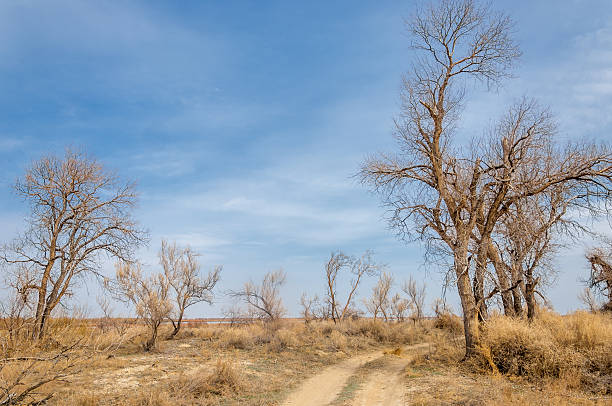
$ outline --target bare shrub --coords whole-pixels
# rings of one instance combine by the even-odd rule
[[[207,378],[208,388],[208,392],[220,395],[226,394],[228,392],[238,392],[244,385],[244,379],[241,375],[230,362],[221,360],[219,359],[216,364],[214,370]]]
[[[220,278],[221,266],[217,266],[204,277],[200,275],[201,267],[197,259],[198,254],[188,247],[183,248],[177,247],[176,243],[170,244],[164,240],[160,250],[159,256],[164,275],[171,290],[175,306],[169,317],[174,329],[169,338],[175,337],[180,330],[185,310],[192,305],[202,302],[212,304],[213,296],[213,290]]]
[[[332,253],[328,261],[325,266],[326,286],[326,295],[325,299],[329,312],[329,316],[335,323],[344,319],[354,313],[353,304],[358,288],[364,276],[372,276],[378,273],[382,267],[374,262],[371,251],[367,251],[359,258],[347,256],[342,251],[337,251]],[[337,280],[339,275],[342,270],[348,270],[352,277],[346,298],[346,300],[341,302],[337,286]]]
[[[423,284],[419,287],[416,282],[411,275],[409,279],[404,282],[402,289],[408,296],[409,303],[412,311],[411,314],[411,318],[415,324],[423,318],[424,314],[424,306],[426,295],[426,286],[427,285]]]
[[[463,324],[460,317],[455,315],[451,313],[440,313],[434,320],[434,328],[444,330],[454,334],[458,334],[462,333],[463,329]]]
[[[453,334],[460,334],[463,330],[463,324],[460,318],[452,313],[452,309],[446,305],[444,301],[438,298],[434,302],[432,306],[435,315],[433,327],[438,329],[447,331]]]
[[[406,315],[410,308],[410,304],[409,300],[401,297],[399,293],[396,293],[391,299],[390,306],[390,310],[391,314],[395,319],[396,321],[401,322],[405,321]]]
[[[308,323],[314,319],[324,319],[329,317],[328,312],[324,310],[318,295],[313,296],[315,297],[310,297],[305,293],[303,293],[300,299],[300,304],[302,308],[301,314],[304,319],[305,323]]]
[[[181,374],[176,378],[169,382],[169,391],[175,399],[180,399],[191,403],[195,399],[210,397],[212,395],[221,396],[240,391],[244,386],[244,379],[241,375],[230,362],[219,359],[215,365],[214,369],[211,373],[207,374],[200,370],[186,374]]]
[[[285,314],[286,310],[283,305],[280,295],[280,287],[285,283],[286,275],[283,270],[279,270],[272,272],[267,272],[261,284],[257,284],[252,281],[245,283],[243,290],[230,292],[231,296],[242,299],[252,311],[257,318],[270,321],[277,320]]]
[[[384,272],[381,274],[377,283],[373,288],[371,297],[364,301],[367,309],[374,317],[376,320],[379,313],[383,316],[385,321],[388,321],[388,318],[390,311],[391,302],[389,297],[391,288],[393,284],[393,280],[392,276]]]
[[[163,274],[157,274],[147,277],[143,275],[140,264],[136,263],[118,262],[116,265],[116,281],[107,280],[106,286],[114,295],[117,299],[130,304],[135,307],[138,317],[144,321],[149,330],[149,337],[143,345],[144,351],[151,351],[156,345],[159,327],[163,321],[168,317],[172,309],[172,304],[168,296],[169,283]]]

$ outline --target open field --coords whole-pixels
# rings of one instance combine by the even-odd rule
[[[47,404],[56,405],[296,405],[513,404],[572,404],[595,405],[612,403],[612,324],[609,316],[580,313],[564,317],[544,312],[531,327],[521,321],[495,315],[489,322],[490,330],[484,330],[485,349],[479,361],[461,362],[464,347],[458,320],[449,314],[445,319],[424,320],[418,323],[399,323],[368,319],[348,320],[337,324],[327,321],[282,320],[270,323],[255,322],[236,326],[190,323],[172,340],[163,339],[171,332],[169,326],[163,326],[157,348],[145,353],[141,348],[146,336],[142,326],[129,325],[124,331],[107,326],[104,331],[90,321],[57,321],[50,330],[53,337],[39,353],[51,352],[80,335],[88,343],[71,355],[74,366],[67,370],[66,376],[45,384],[34,392],[37,399],[53,394]],[[6,363],[1,371],[3,382],[9,382],[24,364]],[[60,367],[52,362],[42,362],[34,368],[49,369]],[[88,351],[93,345],[98,351]]]

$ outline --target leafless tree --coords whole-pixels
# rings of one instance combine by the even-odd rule
[[[134,307],[139,318],[142,319],[149,329],[150,336],[145,342],[143,346],[145,351],[149,351],[155,348],[157,340],[159,327],[163,321],[169,316],[173,308],[169,293],[170,285],[163,273],[158,273],[147,277],[143,273],[140,263],[126,262],[120,261],[116,263],[116,280],[106,280],[106,286],[113,294],[117,299],[130,304]]]
[[[611,156],[607,148],[591,146],[582,142],[559,148],[553,141],[556,126],[549,112],[530,100],[524,99],[515,104],[495,128],[482,139],[476,139],[468,146],[459,144],[454,138],[454,130],[465,93],[466,79],[471,77],[492,84],[509,75],[509,69],[520,52],[510,36],[512,24],[508,17],[494,13],[487,7],[480,7],[470,0],[444,0],[418,12],[409,23],[417,53],[410,74],[405,77],[402,114],[397,121],[398,154],[371,157],[362,165],[361,179],[381,194],[385,203],[392,209],[391,224],[402,238],[429,240],[430,246],[445,245],[453,258],[455,279],[463,311],[467,358],[475,354],[480,345],[479,320],[486,317],[486,301],[499,291],[485,294],[485,277],[489,262],[489,248],[492,234],[499,221],[517,201],[540,194],[561,183],[571,184],[573,195],[588,207],[607,198],[610,187]]]
[[[604,306],[595,296],[592,291],[589,287],[585,287],[578,295],[579,300],[585,304],[591,312],[595,313],[601,310]]]
[[[441,298],[437,298],[432,302],[431,307],[432,311],[433,310],[435,317],[440,317],[443,315],[451,314],[453,313],[452,309],[446,302],[446,301]]]
[[[390,293],[393,283],[393,277],[385,272],[382,272],[376,285],[373,287],[371,296],[364,301],[367,309],[374,317],[375,320],[380,312],[386,321],[388,321],[391,303],[390,298]]]
[[[402,286],[402,290],[407,294],[408,298],[409,305],[412,309],[412,313],[411,317],[414,323],[415,323],[423,319],[424,313],[424,305],[426,294],[426,285],[423,283],[420,287],[411,275],[404,283]]]
[[[276,320],[282,317],[286,312],[280,296],[280,288],[285,282],[287,274],[281,269],[276,271],[266,273],[260,285],[252,281],[247,282],[242,290],[230,292],[230,296],[242,299],[258,318],[268,321]]]
[[[594,290],[606,299],[601,309],[605,311],[612,311],[612,250],[599,247],[600,248],[595,248],[587,252],[586,257],[590,265],[590,275],[588,280],[589,288]],[[591,303],[595,303],[595,301],[591,294]]]
[[[390,304],[390,311],[392,316],[399,322],[403,322],[405,319],[407,313],[410,308],[410,304],[409,300],[404,298],[397,292],[391,299]]]
[[[495,289],[506,293],[502,298],[505,314],[511,316],[519,316],[523,314],[522,301],[523,297],[527,306],[527,316],[530,321],[534,318],[536,309],[536,293],[545,298],[538,287],[548,276],[554,274],[553,255],[563,246],[561,238],[570,239],[588,230],[575,220],[566,215],[575,202],[562,183],[540,194],[516,201],[497,225],[497,236],[489,247],[489,255],[496,271],[499,282],[504,276],[507,280],[505,287],[500,282]]]
[[[224,318],[228,322],[230,327],[237,325],[246,321],[250,321],[253,319],[252,315],[247,310],[243,309],[237,301],[234,301],[231,305],[226,307],[222,309],[222,313]]]
[[[201,267],[197,258],[198,254],[188,247],[184,248],[177,247],[176,243],[170,244],[163,240],[159,256],[164,275],[171,289],[176,306],[174,310],[170,315],[170,320],[173,326],[173,330],[170,336],[171,339],[180,331],[181,325],[185,310],[192,305],[202,302],[212,304],[213,296],[213,290],[219,280],[222,267],[217,266],[204,277],[200,276]]]
[[[77,277],[89,272],[97,273],[100,256],[106,255],[122,259],[129,259],[135,246],[143,242],[145,236],[130,214],[136,202],[136,194],[132,183],[124,183],[114,174],[104,169],[100,163],[84,154],[67,151],[64,157],[48,156],[33,163],[27,170],[25,176],[17,181],[14,189],[30,206],[27,231],[2,250],[1,259],[13,266],[13,283],[20,294],[35,296],[35,321],[33,335],[40,337],[44,335],[44,328],[53,310],[71,291]]]
[[[313,296],[315,297],[310,297],[305,293],[303,293],[300,299],[300,304],[302,307],[302,316],[307,324],[314,319],[318,318],[318,314],[317,312],[321,305],[318,295]]]
[[[98,325],[100,329],[103,333],[107,332],[113,324],[113,309],[107,297],[103,295],[99,295],[96,297],[96,301],[99,307],[103,314]]]
[[[350,257],[340,251],[336,251],[331,254],[329,259],[325,266],[326,286],[326,295],[325,299],[329,307],[332,320],[336,323],[344,319],[350,312],[358,288],[364,276],[372,276],[378,273],[382,267],[374,262],[371,251],[366,251],[360,258]],[[345,301],[342,303],[338,293],[337,282],[338,278],[342,270],[347,270],[352,277],[349,290]]]

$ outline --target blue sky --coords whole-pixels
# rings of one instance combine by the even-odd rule
[[[267,271],[283,267],[289,275],[283,294],[288,308],[295,314],[301,291],[322,292],[323,264],[331,251],[339,248],[354,255],[371,248],[399,281],[411,274],[418,280],[427,282],[430,300],[441,294],[440,277],[435,267],[423,266],[423,247],[398,242],[387,228],[379,202],[352,178],[365,154],[393,149],[392,118],[398,113],[400,76],[410,65],[409,40],[402,20],[414,9],[411,1],[265,2],[57,1],[3,0],[0,6],[0,239],[7,241],[22,228],[25,206],[9,189],[30,161],[48,152],[61,153],[66,146],[81,147],[126,178],[136,180],[141,197],[136,216],[151,233],[151,244],[138,253],[154,270],[161,237],[190,244],[202,253],[204,268],[223,263],[222,289],[236,288],[250,277],[257,279]],[[528,94],[551,106],[559,119],[562,138],[585,137],[597,140],[612,141],[612,1],[498,1],[495,6],[513,16],[523,55],[514,78],[494,93],[472,88],[460,131],[463,136],[481,135],[513,99]],[[581,287],[577,280],[588,270],[582,258],[585,242],[563,251],[558,262],[558,283],[548,291],[553,304],[562,313],[580,306],[576,296]],[[227,301],[222,297],[216,306],[195,308],[189,316],[219,314]],[[449,289],[449,301],[456,303],[454,289]],[[83,287],[78,295],[84,303],[87,291]]]

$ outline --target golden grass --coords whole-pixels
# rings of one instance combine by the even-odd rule
[[[606,314],[594,314],[583,312],[577,312],[567,316],[561,316],[552,312],[544,311],[531,323],[521,319],[514,319],[502,316],[493,316],[485,325],[482,338],[483,349],[490,352],[491,360],[499,372],[511,376],[520,376],[535,381],[560,379],[569,387],[580,388],[598,393],[612,394],[612,318]]]
[[[415,362],[407,378],[439,383],[433,375],[461,377],[457,388],[443,387],[450,399],[461,400],[468,391],[469,382],[490,382],[490,388],[504,387],[493,398],[504,404],[506,398],[514,401],[536,399],[532,393],[521,388],[535,384],[540,390],[574,394],[589,393],[596,398],[610,392],[612,364],[612,324],[609,316],[584,313],[562,316],[543,311],[534,323],[497,316],[492,317],[483,327],[482,342],[491,364],[460,364],[463,353],[463,338],[456,333],[459,325],[455,316],[449,315],[442,320],[426,320],[419,324],[385,322],[371,319],[351,320],[336,324],[330,321],[314,321],[307,324],[299,321],[282,321],[272,324],[256,322],[237,326],[207,325],[186,327],[174,340],[163,340],[170,326],[163,326],[158,352],[144,353],[140,345],[145,336],[142,326],[133,325],[120,334],[113,329],[103,330],[81,321],[57,323],[40,351],[50,351],[81,338],[84,351],[115,344],[115,349],[89,358],[84,366],[66,382],[45,384],[41,393],[58,392],[49,404],[102,405],[191,405],[226,404],[269,405],[276,404],[308,375],[326,366],[366,350],[395,348],[419,342],[431,342],[430,350]],[[415,394],[416,404],[435,404],[443,400]],[[19,372],[19,363],[1,371],[6,379]],[[497,377],[489,372],[493,369],[501,372]],[[495,378],[504,383],[496,386]],[[460,394],[453,398],[453,390]]]
[[[45,390],[60,392],[49,404],[109,405],[113,404],[144,405],[218,404],[222,398],[226,404],[274,405],[307,375],[318,371],[322,367],[364,351],[390,344],[402,345],[425,339],[429,327],[407,323],[388,323],[364,319],[347,321],[336,324],[330,321],[303,322],[283,320],[273,323],[256,322],[231,327],[222,325],[187,326],[172,340],[165,340],[170,326],[162,326],[158,351],[151,353],[144,353],[140,344],[147,337],[142,326],[134,325],[125,330],[117,349],[110,354],[98,357],[67,383],[49,386]],[[92,323],[85,329],[75,330],[75,335],[87,332],[99,342],[114,342],[118,339],[116,330],[98,328]]]

